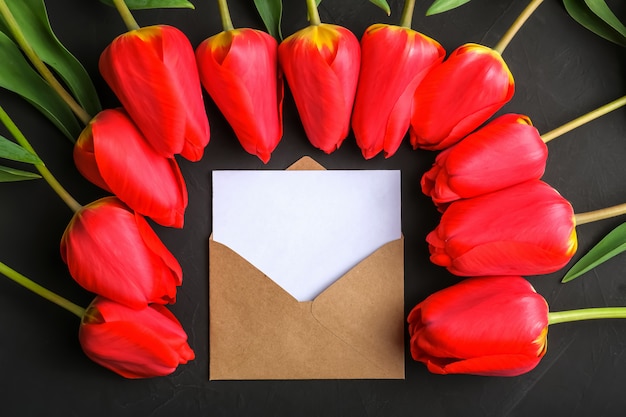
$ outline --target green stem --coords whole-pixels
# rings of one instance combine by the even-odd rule
[[[404,7],[401,16],[400,20],[399,25],[406,28],[411,29],[413,16],[414,12],[415,0],[405,0]]]
[[[583,224],[614,217],[621,215],[626,214],[626,203],[621,204],[605,208],[587,212],[575,214],[575,223],[577,226]]]
[[[56,179],[43,163],[35,163],[35,167],[50,186],[69,207],[72,211],[76,212],[82,208],[82,207],[62,186]],[[26,138],[1,106],[0,107],[0,120],[11,134],[21,146],[30,152],[34,155],[37,155],[35,151]]]
[[[221,17],[223,29],[225,31],[233,30],[234,28],[231,18],[227,2],[227,0],[217,0],[218,2],[219,12]]]
[[[137,22],[134,18],[130,10],[126,4],[124,0],[113,0],[114,5],[121,17],[124,23],[129,31],[135,30],[140,28]]]
[[[507,30],[503,36],[493,49],[499,53],[502,54],[505,49],[513,38],[539,5],[544,1],[542,0],[531,0],[529,4],[522,12],[514,22],[511,27]]]
[[[605,307],[603,308],[590,308],[573,310],[556,312],[549,312],[548,317],[548,324],[554,324],[563,323],[567,322],[597,319],[626,318],[626,307]]]
[[[611,102],[594,110],[542,135],[541,136],[542,140],[546,143],[553,139],[566,133],[580,126],[604,115],[610,112],[626,105],[626,96],[624,96]]]
[[[76,315],[80,318],[84,315],[85,309],[75,304],[53,292],[38,284],[4,264],[5,263],[0,262],[0,272],[7,277],[25,288],[63,308]]]
[[[306,0],[306,4],[309,18],[309,21],[311,25],[317,26],[321,24],[321,22],[316,2],[315,0]]]
[[[13,37],[26,56],[30,60],[34,67],[44,79],[70,108],[73,112],[85,125],[89,123],[91,117],[80,105],[56,78],[47,66],[35,52],[28,42],[7,4],[5,0],[0,0],[0,14],[4,19]]]

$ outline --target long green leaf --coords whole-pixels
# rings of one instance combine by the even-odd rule
[[[391,13],[391,10],[389,4],[384,0],[370,0],[371,3],[377,6],[387,13],[388,17]]]
[[[36,155],[17,144],[9,140],[4,137],[0,136],[0,158],[8,159],[19,162],[31,163],[32,164],[41,163],[41,161]]]
[[[254,0],[256,8],[263,21],[268,33],[279,41],[282,39],[281,23],[282,17],[282,0]]]
[[[595,246],[576,263],[566,274],[562,280],[563,283],[570,281],[585,273],[611,258],[626,250],[626,223],[623,223],[610,232]]]
[[[427,10],[426,15],[428,16],[445,12],[451,10],[469,2],[471,0],[435,0]]]
[[[599,17],[619,33],[626,39],[626,27],[612,11],[604,0],[585,0],[586,4],[593,13]]]
[[[56,71],[80,104],[89,114],[94,115],[100,111],[101,107],[97,93],[90,77],[80,62],[63,46],[54,33],[51,27],[43,0],[5,0],[24,34],[25,38],[39,57]],[[0,30],[9,35],[9,30],[0,18]]]
[[[195,9],[194,5],[188,1],[184,0],[125,0],[125,2],[129,8],[134,10],[145,9],[168,8],[186,8]],[[114,5],[112,0],[100,0],[101,2],[111,6],[115,6]]]
[[[626,46],[626,37],[596,14],[594,12],[587,4],[584,0],[563,0],[566,10],[571,17],[584,27],[596,34],[610,41],[622,46]]]
[[[10,182],[41,178],[39,175],[31,172],[15,169],[3,166],[0,166],[0,182]]]
[[[28,63],[19,49],[4,33],[0,32],[0,87],[7,89],[21,96],[37,108],[61,130],[70,140],[75,140],[81,129],[76,119],[66,103],[62,101],[55,91],[50,87]]]

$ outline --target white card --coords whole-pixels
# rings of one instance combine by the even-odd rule
[[[310,301],[353,267],[384,244],[401,237],[401,197],[400,170],[333,170],[237,171],[213,171],[213,239],[235,251],[299,301]]]

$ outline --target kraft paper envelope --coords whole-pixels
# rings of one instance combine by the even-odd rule
[[[300,302],[229,247],[215,241],[209,238],[210,380],[329,379],[404,379],[404,297],[403,238],[385,244],[355,266],[311,301]],[[325,169],[309,157],[304,157],[287,169],[312,170]]]

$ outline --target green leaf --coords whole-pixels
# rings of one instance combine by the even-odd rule
[[[57,94],[39,75],[28,63],[19,49],[4,33],[0,32],[0,86],[21,96],[33,105],[49,119],[71,140],[75,140],[81,129],[75,117],[67,105]]]
[[[428,16],[445,12],[451,10],[469,2],[471,0],[435,0],[427,10],[425,15]]]
[[[391,13],[391,10],[389,4],[384,0],[370,0],[371,3],[377,6],[387,13],[388,17]]]
[[[621,35],[626,39],[626,27],[612,11],[609,7],[604,0],[585,0],[585,2],[591,11],[612,27],[614,29]]]
[[[569,15],[580,24],[594,33],[612,42],[622,46],[626,46],[626,29],[620,21],[614,15],[603,0],[563,0],[564,5]]]
[[[24,34],[27,41],[42,60],[56,71],[56,72],[65,83],[76,99],[89,114],[94,115],[102,109],[94,86],[88,74],[82,65],[60,42],[51,28],[43,0],[5,0]],[[0,18],[0,30],[11,36],[6,24]]]
[[[278,40],[282,39],[281,23],[282,15],[282,0],[254,0],[255,5],[259,14],[260,15],[269,34]]]
[[[34,173],[11,168],[3,166],[0,166],[0,182],[10,182],[41,178],[39,175]]]
[[[585,273],[602,263],[626,250],[626,223],[624,223],[614,229],[609,233],[595,246],[576,263],[565,275],[561,282],[565,283],[572,280]]]
[[[19,162],[31,163],[32,164],[41,163],[41,161],[36,155],[17,144],[1,136],[0,137],[0,158],[7,159]]]
[[[125,2],[129,8],[134,10],[145,9],[168,8],[186,8],[195,9],[194,5],[188,1],[184,0],[125,0]],[[100,0],[101,2],[111,6],[115,6],[112,0]]]

